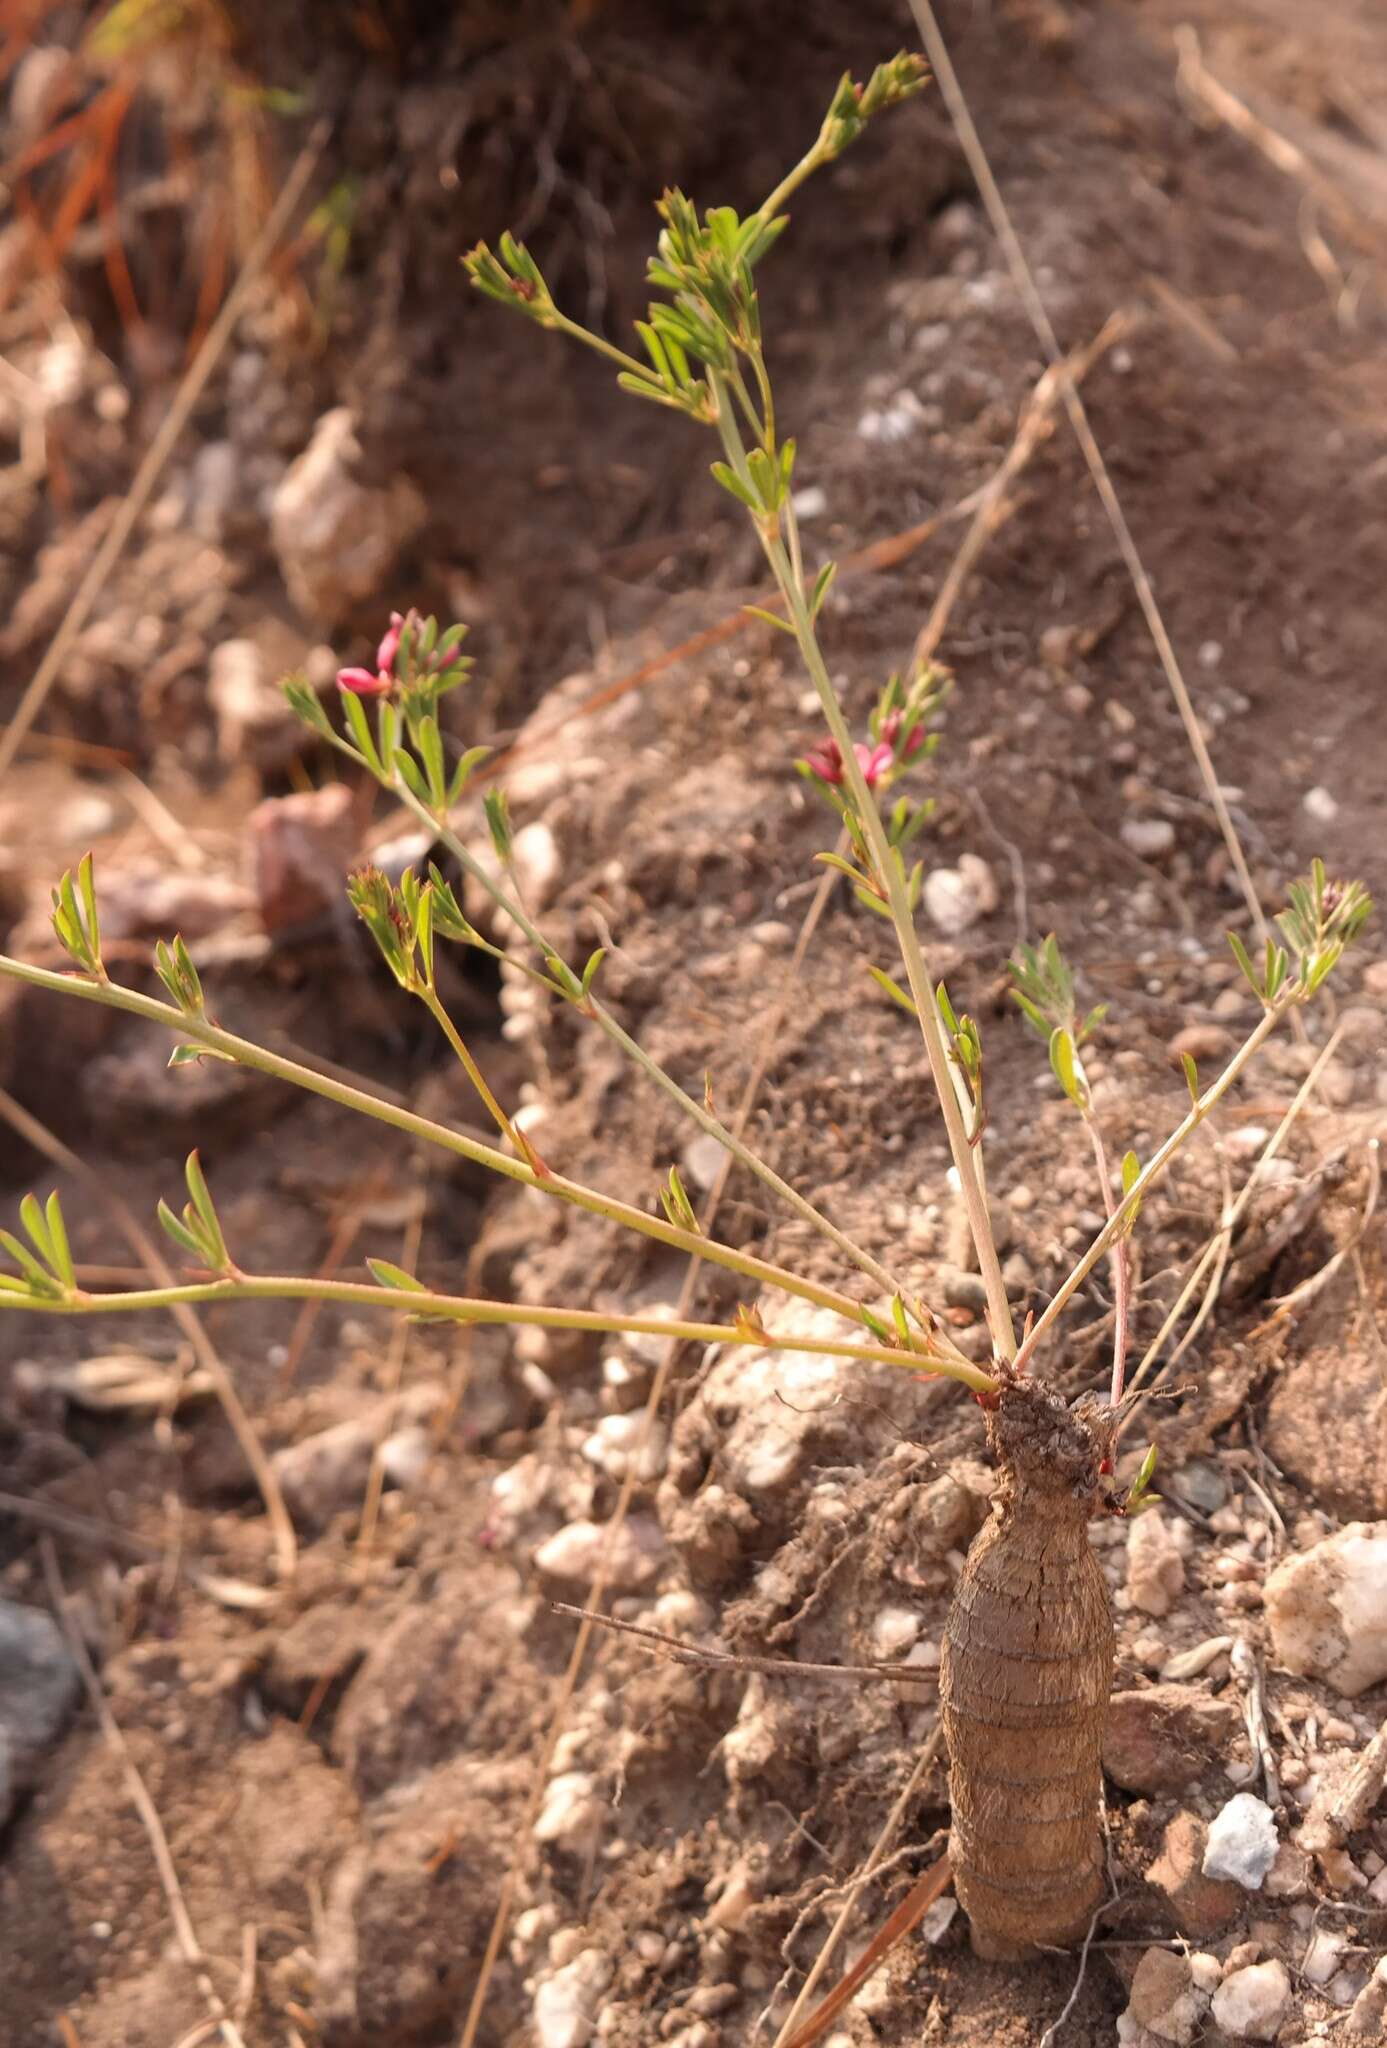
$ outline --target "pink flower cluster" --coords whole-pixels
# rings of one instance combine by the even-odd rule
[[[391,689],[395,680],[394,664],[398,654],[401,638],[407,622],[405,616],[397,612],[391,612],[389,626],[378,647],[375,673],[363,667],[342,667],[337,673],[336,680],[340,689],[362,696],[383,694]]]
[[[893,711],[883,723],[879,740],[873,744],[855,742],[853,751],[868,787],[873,789],[896,759],[895,743],[900,730],[901,714]],[[811,771],[823,781],[833,786],[841,785],[844,778],[844,761],[837,741],[830,734],[806,753],[805,760]],[[925,744],[926,734],[923,726],[917,726],[911,734],[901,759],[912,759]]]

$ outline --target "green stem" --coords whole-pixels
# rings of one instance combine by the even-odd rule
[[[630,355],[598,334],[587,329],[554,308],[552,319],[543,324],[584,343],[616,364],[622,371],[644,378],[653,383],[650,365]]]
[[[879,810],[857,760],[849,730],[820,649],[803,588],[780,535],[757,522],[763,548],[782,593],[800,650],[840,753],[851,796],[887,896],[965,1204],[987,1297],[989,1329],[999,1355],[1014,1358],[1016,1345],[1006,1293],[985,1200],[950,1072],[945,1032],[907,898],[901,861],[889,844]],[[723,377],[712,371],[710,384],[718,404],[718,422],[729,461],[740,478],[750,484],[745,455]]]
[[[498,1325],[518,1325],[608,1333],[649,1335],[672,1339],[769,1349],[784,1348],[895,1366],[954,1379],[977,1393],[993,1391],[997,1381],[983,1369],[962,1361],[890,1347],[794,1333],[760,1336],[734,1325],[526,1305],[345,1281],[239,1274],[104,1295],[75,1291],[61,1298],[0,1292],[0,1311],[15,1309],[51,1314],[79,1315],[169,1308],[200,1303],[290,1299],[384,1308],[418,1317]]]
[[[511,1121],[499,1104],[471,1054],[433,988],[425,986],[417,992],[437,1023],[504,1138],[523,1156],[524,1151]]]
[[[736,1272],[760,1286],[774,1287],[860,1322],[860,1305],[841,1293],[803,1279],[778,1266],[666,1222],[554,1172],[538,1172],[525,1161],[352,1086],[302,1066],[198,1017],[126,988],[40,968],[0,954],[0,974],[36,987],[114,1008],[163,1026],[175,1035],[382,1122],[521,1183],[663,1243],[672,1248]]]
[[[1294,988],[1267,1011],[1221,1075],[1195,1103],[1175,1131],[1159,1147],[1121,1202],[1112,1209],[1107,1223],[1071,1271],[1029,1333],[1016,1362],[1017,1371],[1024,1370],[1038,1346],[1090,1272],[1114,1244],[1142,1200],[1192,1134],[1205,1119],[1297,998]]]
[[[824,151],[823,141],[821,136],[806,154],[785,176],[756,211],[765,219],[771,220],[780,212],[793,193],[828,159]]]
[[[821,1233],[852,1263],[889,1296],[901,1291],[888,1269],[843,1232],[695,1098],[687,1094],[623,1026],[594,993],[589,995],[585,1009],[606,1036],[686,1115],[810,1225]],[[389,787],[450,852],[464,872],[474,879],[545,959],[555,950],[524,910],[470,852],[444,817],[437,816],[401,782],[397,781]]]

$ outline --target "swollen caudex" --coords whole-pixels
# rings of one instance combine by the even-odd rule
[[[1004,1383],[987,1426],[1001,1474],[991,1516],[970,1550],[946,1625],[941,1664],[941,1707],[951,1761],[952,1865],[978,1954],[1000,1960],[1081,1939],[1105,1890],[1101,1829],[1101,1745],[1113,1667],[1114,1637],[1105,1582],[1088,1543],[1087,1523],[1106,1503],[1103,1473],[1112,1445],[1112,1410],[1090,1396],[1068,1408],[1061,1398],[1023,1380]]]

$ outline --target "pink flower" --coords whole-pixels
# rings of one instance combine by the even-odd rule
[[[392,687],[393,678],[387,673],[376,673],[361,667],[344,667],[337,672],[336,681],[340,689],[361,696],[384,694]]]
[[[406,621],[404,616],[397,612],[391,612],[389,626],[379,645],[377,653],[377,668],[382,675],[392,675]]]
[[[830,785],[840,786],[844,778],[844,767],[841,752],[835,739],[829,734],[805,755],[806,764],[816,776]],[[854,754],[869,787],[874,787],[884,772],[893,764],[893,748],[883,740],[875,745],[859,742],[854,744]]]
[[[883,740],[872,747],[860,741],[854,745],[854,753],[869,788],[874,787],[884,772],[891,767],[894,757],[893,749],[890,743]]]

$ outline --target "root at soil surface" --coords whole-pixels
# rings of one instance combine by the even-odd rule
[[[950,1855],[977,1954],[1007,1960],[1082,1938],[1104,1889],[1104,1862],[1101,1828],[1101,1745],[1113,1670],[1114,1638],[1106,1585],[1088,1541],[1087,1523],[1101,1502],[1100,1468],[1111,1442],[1111,1410],[1088,1398],[1069,1409],[1059,1397],[1022,1381],[1005,1387],[988,1431],[1002,1471],[992,1516],[973,1543],[948,1617],[942,1650],[941,1703],[951,1762],[952,1833]]]

